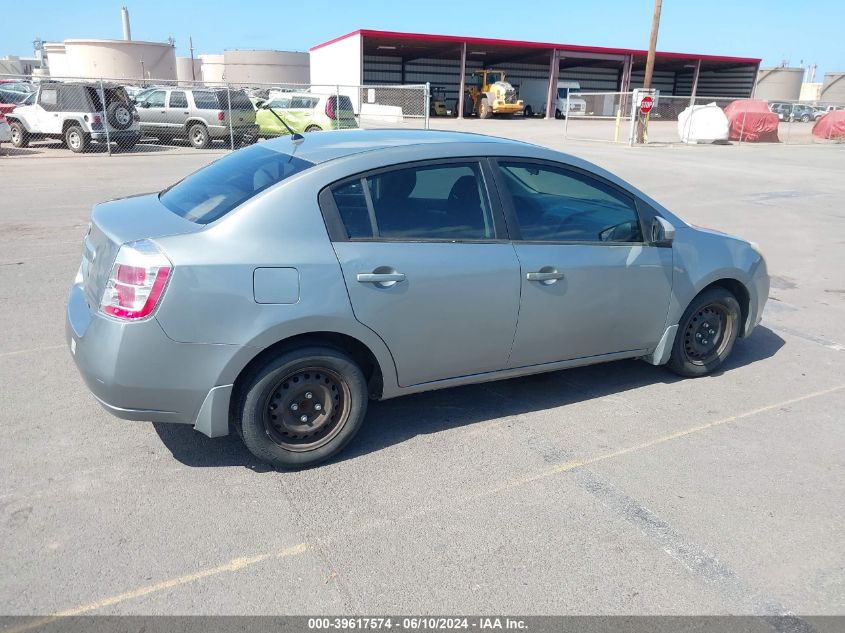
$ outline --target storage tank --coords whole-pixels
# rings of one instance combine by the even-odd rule
[[[819,100],[826,103],[837,104],[845,104],[845,72],[830,72],[825,74]]]
[[[202,78],[203,82],[220,83],[224,81],[224,56],[221,54],[203,54],[199,56],[201,62]]]
[[[759,68],[754,98],[772,101],[795,101],[799,100],[805,69],[799,68],[776,67],[778,68]]]
[[[46,55],[47,64],[51,76],[60,78],[68,75],[65,44],[60,42],[52,42],[50,43],[45,43],[43,47],[44,54]]]
[[[202,81],[202,62],[200,59],[187,57],[176,57],[176,66],[177,80],[181,82],[198,81]],[[193,74],[192,71],[192,62],[193,64]]]
[[[309,54],[301,52],[270,50],[225,50],[224,54],[225,74],[226,81],[239,84],[281,84],[285,83],[304,84],[309,84],[310,69]]]
[[[174,46],[169,43],[117,40],[85,39],[64,40],[67,76],[124,80],[133,80],[146,79],[172,81],[176,79],[176,59]]]

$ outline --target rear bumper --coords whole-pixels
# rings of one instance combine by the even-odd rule
[[[90,310],[81,285],[73,285],[68,299],[66,319],[66,339],[77,367],[87,386],[103,407],[116,417],[124,419],[193,424],[205,433],[214,436],[225,435],[228,430],[228,390],[218,388],[232,386],[221,378],[233,359],[243,348],[239,346],[181,343],[169,339],[155,319],[132,323],[122,322]]]
[[[141,136],[140,130],[114,131],[109,130],[108,136],[105,131],[95,131],[91,133],[91,139],[98,142],[105,142],[109,141],[117,143],[133,142],[137,143]]]

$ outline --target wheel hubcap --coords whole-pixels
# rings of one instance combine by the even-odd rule
[[[733,320],[727,311],[721,306],[713,304],[703,307],[690,318],[684,331],[684,351],[689,361],[695,364],[707,364],[716,358],[725,348],[732,332]]]
[[[69,135],[69,142],[72,147],[78,147],[80,143],[80,139],[78,133],[74,132]]]
[[[339,433],[348,419],[351,393],[342,378],[336,372],[323,368],[310,367],[293,371],[277,382],[267,399],[264,409],[264,423],[267,434],[277,444],[288,450],[299,452],[313,450],[328,443]]]

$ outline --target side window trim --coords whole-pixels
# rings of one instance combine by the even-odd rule
[[[496,188],[489,179],[493,174],[488,165],[486,158],[477,156],[463,156],[397,163],[369,170],[345,177],[326,185],[318,196],[318,201],[331,242],[396,242],[497,243],[510,241],[507,230],[507,224],[503,216],[503,210]],[[419,167],[433,167],[457,163],[471,163],[477,165],[481,178],[483,193],[486,195],[492,217],[495,237],[479,239],[402,238],[384,237],[379,235],[376,218],[368,183],[370,177],[389,172]],[[333,195],[333,190],[338,187],[355,182],[360,181],[363,188],[373,233],[373,237],[359,238],[350,238],[348,234]]]
[[[499,193],[501,197],[505,215],[512,240],[516,242],[544,244],[622,246],[629,244],[644,245],[649,245],[638,198],[626,190],[594,173],[574,166],[549,160],[528,157],[508,156],[491,156],[489,159]],[[566,172],[570,172],[596,181],[610,188],[628,200],[636,216],[640,229],[642,240],[635,242],[612,242],[577,240],[531,240],[523,239],[511,194],[505,183],[501,172],[502,168],[499,162],[518,162],[531,163]]]

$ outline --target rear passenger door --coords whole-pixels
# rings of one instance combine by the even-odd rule
[[[671,290],[672,270],[672,248],[652,245],[646,242],[635,199],[622,189],[591,174],[557,163],[499,159],[497,174],[522,271],[519,321],[509,366],[518,367],[579,358],[651,349],[657,344],[664,330]]]
[[[337,183],[321,192],[320,200],[356,318],[381,336],[393,354],[400,385],[407,386],[505,368],[515,329],[519,303],[519,266],[512,245],[505,239],[503,222],[497,199],[492,202],[486,188],[491,174],[476,160],[461,159],[419,163],[366,173]]]
[[[185,131],[185,124],[189,114],[187,97],[185,91],[179,90],[172,90],[169,92],[165,118],[165,124],[170,132],[174,135],[181,131]]]

